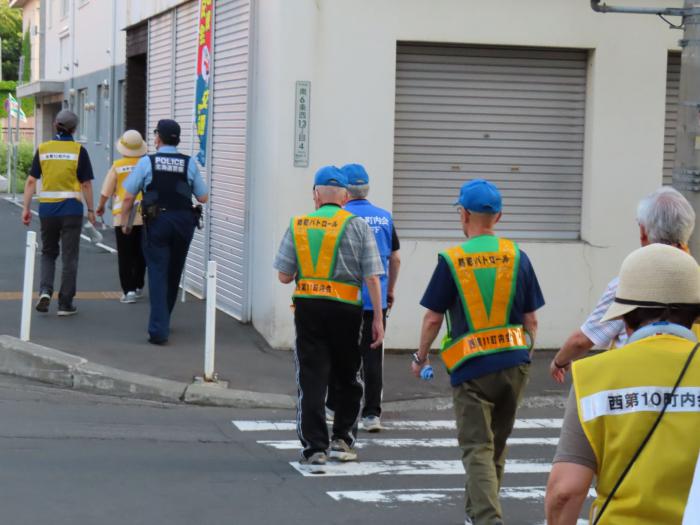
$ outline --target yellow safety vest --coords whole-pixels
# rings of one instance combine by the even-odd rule
[[[294,298],[328,299],[357,305],[361,304],[360,287],[351,283],[336,281],[332,279],[341,238],[348,221],[353,217],[351,213],[337,207],[325,206],[310,215],[293,217],[290,228],[293,237],[299,269]]]
[[[591,509],[591,523],[654,422],[670,393],[695,343],[680,337],[665,334],[652,336],[629,344],[617,350],[574,362],[572,373],[580,421],[597,459],[597,497]],[[612,499],[598,525],[663,525],[681,523],[700,447],[700,362],[693,361],[659,425]]]
[[[81,184],[77,177],[78,162],[81,145],[73,141],[60,141],[53,140],[40,144],[38,149],[41,172],[42,189],[39,195],[39,201],[43,203],[59,202],[72,198],[82,201]]]
[[[116,216],[121,215],[122,205],[126,191],[123,185],[123,183],[131,172],[140,159],[140,157],[124,157],[113,162],[113,168],[116,173],[116,186],[112,206],[113,215]],[[141,192],[136,196],[135,201],[139,203],[142,199],[142,194]],[[135,213],[140,214],[140,204]]]
[[[447,317],[448,331],[439,354],[450,373],[472,357],[512,350],[528,349],[525,332],[521,325],[511,325],[509,321],[517,279],[520,253],[517,246],[513,241],[484,234],[439,254],[448,264],[457,287],[470,332],[456,339],[452,338],[449,313]]]

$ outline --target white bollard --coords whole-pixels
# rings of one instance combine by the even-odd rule
[[[186,300],[186,290],[185,285],[186,287],[186,282],[185,271],[183,271],[180,284],[181,292],[180,302],[185,304]]]
[[[32,231],[28,231],[26,241],[24,279],[22,305],[21,320],[20,339],[23,341],[30,341],[31,311],[33,287],[36,249],[36,232]]]
[[[206,319],[205,339],[204,381],[215,381],[214,362],[215,364],[215,342],[216,320],[216,302],[217,280],[217,261],[209,261],[207,271]]]

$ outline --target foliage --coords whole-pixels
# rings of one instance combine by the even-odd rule
[[[0,38],[2,41],[2,78],[7,79],[16,80],[18,76],[19,57],[21,52],[22,40],[22,18],[21,11],[17,9],[11,9],[8,5],[8,0],[0,0]]]
[[[23,82],[29,82],[31,78],[31,40],[29,31],[27,30],[24,34],[22,45],[22,55],[24,58],[22,78]]]
[[[17,192],[23,192],[24,188],[24,183],[30,171],[34,154],[34,148],[31,142],[21,142],[19,146],[18,175]],[[7,143],[0,139],[0,174],[6,177],[7,167]]]

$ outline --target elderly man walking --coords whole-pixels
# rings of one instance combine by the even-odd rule
[[[695,214],[691,206],[682,194],[670,187],[662,187],[640,201],[637,212],[641,246],[657,243],[673,246],[687,252],[687,244],[695,225]],[[619,281],[616,276],[609,284],[593,311],[579,329],[574,331],[554,357],[550,364],[550,374],[558,383],[563,383],[567,371],[570,370],[572,361],[584,356],[593,347],[607,348],[624,345],[628,337],[622,319],[600,322],[603,316],[613,302]]]
[[[447,334],[441,346],[440,355],[450,375],[458,434],[466,476],[465,524],[498,525],[504,523],[498,495],[503,474],[506,454],[506,441],[513,428],[516,411],[528,379],[531,348],[534,342],[537,326],[536,310],[545,304],[533,267],[526,254],[513,241],[495,236],[494,229],[501,217],[501,195],[494,185],[484,179],[475,179],[462,186],[458,201],[461,225],[467,241],[440,253],[437,266],[421,302],[428,310],[424,316],[418,351],[413,356],[412,370],[416,378],[429,362],[428,352],[447,314]]]
[[[645,525],[698,523],[698,514],[687,514],[685,509],[700,450],[700,368],[696,354],[699,344],[690,328],[700,313],[700,274],[696,261],[683,251],[661,244],[652,244],[632,252],[623,262],[614,299],[601,321],[622,320],[629,339],[623,348],[578,361],[573,364],[573,386],[567,405],[559,443],[547,488],[545,504],[548,525],[575,525],[595,474],[597,497],[591,509],[591,524],[596,525]]]
[[[322,473],[328,457],[342,461],[353,461],[358,458],[355,449],[355,426],[360,410],[362,387],[357,378],[361,363],[359,340],[362,317],[361,287],[363,282],[367,285],[373,306],[372,331],[372,348],[380,347],[384,335],[379,277],[384,271],[373,234],[366,222],[341,207],[347,200],[347,178],[336,166],[325,166],[315,174],[313,196],[316,212],[294,217],[282,240],[274,265],[280,281],[285,284],[297,280],[293,297],[296,334],[295,358],[298,391],[297,414],[297,432],[303,448],[301,463],[311,472]],[[328,430],[323,409],[331,373],[337,395],[330,453]]]

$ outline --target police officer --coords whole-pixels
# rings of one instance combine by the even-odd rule
[[[383,329],[379,275],[383,275],[383,268],[374,237],[367,223],[341,207],[347,200],[347,179],[341,170],[334,166],[325,166],[316,173],[313,192],[316,211],[310,214],[294,217],[283,238],[274,266],[282,283],[296,282],[294,295],[296,337],[295,356],[298,386],[297,432],[303,447],[301,463],[311,472],[321,472],[328,457],[341,461],[353,461],[357,459],[354,428],[359,414],[363,388],[357,379],[362,359],[359,350],[359,339],[362,316],[361,288],[363,280],[367,285],[373,306],[372,331],[372,348],[379,348],[383,339]],[[337,394],[332,439],[329,454],[329,435],[324,413],[325,399],[331,373]]]
[[[568,400],[559,442],[547,488],[545,503],[548,524],[563,525],[576,522],[595,475],[597,497],[591,508],[591,523],[601,525],[637,525],[698,523],[698,512],[686,509],[700,450],[700,372],[697,338],[690,328],[700,313],[700,273],[693,257],[670,245],[650,244],[631,253],[622,264],[614,300],[601,321],[623,319],[628,337],[625,347],[574,362],[572,368],[573,386]]]
[[[42,179],[42,187],[39,197],[39,210],[42,244],[40,294],[35,310],[44,313],[48,311],[53,291],[56,259],[61,251],[62,259],[62,271],[58,310],[58,316],[72,316],[78,311],[73,302],[76,291],[80,236],[83,216],[83,198],[87,206],[87,218],[94,225],[92,180],[94,176],[87,150],[73,140],[73,134],[79,123],[77,115],[69,110],[62,110],[57,114],[54,123],[56,133],[52,140],[40,144],[35,154],[30,172],[25,184],[24,196],[23,223],[28,226],[31,221],[31,199],[36,190],[37,180]]]
[[[143,157],[123,183],[125,193],[122,204],[121,224],[123,233],[129,234],[128,217],[136,195],[143,190],[144,236],[143,246],[148,272],[149,296],[151,309],[148,328],[149,342],[153,344],[164,344],[168,340],[170,328],[170,317],[176,301],[179,283],[197,221],[191,198],[193,194],[199,203],[207,203],[208,191],[196,165],[188,156],[177,152],[181,132],[179,124],[173,120],[164,119],[159,121],[154,131],[155,137],[154,141],[157,153]]]
[[[413,357],[412,369],[417,378],[429,361],[428,352],[447,314],[447,333],[442,343],[440,356],[450,375],[460,448],[466,475],[465,525],[498,525],[504,523],[498,496],[505,465],[506,441],[513,428],[517,408],[528,379],[530,359],[528,350],[534,341],[537,325],[536,310],[543,306],[544,300],[533,268],[527,256],[513,241],[496,236],[494,229],[501,217],[502,205],[501,195],[495,185],[483,179],[476,179],[462,185],[458,199],[461,227],[468,240],[439,254],[438,263],[420,305],[428,309],[424,317],[418,350]]]
[[[367,198],[369,191],[369,177],[364,167],[359,164],[347,164],[341,168],[348,180],[348,188],[349,200],[344,208],[365,220],[373,231],[385,273],[380,278],[382,297],[383,321],[386,328],[387,309],[392,307],[394,300],[394,291],[400,266],[399,241],[390,212],[373,205]],[[374,433],[381,431],[381,404],[383,389],[383,364],[384,350],[383,345],[376,349],[371,349],[373,308],[367,287],[363,286],[362,296],[363,302],[363,320],[360,347],[363,362],[362,377],[364,384],[364,403],[362,411],[362,426],[366,431]],[[334,411],[335,399],[332,384],[328,393],[327,407]]]

